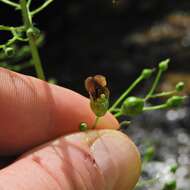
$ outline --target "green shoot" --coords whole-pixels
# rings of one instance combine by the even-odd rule
[[[41,61],[38,50],[37,43],[39,37],[40,37],[40,30],[34,27],[32,18],[37,14],[48,6],[54,0],[47,0],[40,6],[34,10],[31,11],[30,9],[32,1],[33,0],[27,0],[29,1],[24,0],[20,0],[18,4],[9,0],[0,0],[0,2],[4,3],[15,8],[15,9],[20,11],[22,16],[23,24],[24,25],[16,27],[14,26],[6,26],[0,25],[0,30],[6,31],[11,33],[12,34],[12,38],[7,41],[6,43],[2,44],[0,44],[0,49],[4,50],[5,54],[8,56],[12,56],[14,53],[14,47],[16,43],[20,41],[28,44],[32,57],[32,62],[34,66],[36,71],[37,77],[43,80],[45,80],[45,75],[43,70]],[[21,37],[24,33],[27,37],[25,38]],[[3,65],[2,63],[1,66]]]
[[[140,75],[131,85],[117,100],[111,107],[109,110],[111,112],[120,104],[131,91],[144,79],[142,75]]]
[[[167,70],[169,61],[171,60],[167,59],[163,61],[159,64],[159,70],[156,77],[154,82],[149,92],[145,98],[145,102],[146,101],[151,97],[149,96],[152,96],[157,86],[163,72]]]

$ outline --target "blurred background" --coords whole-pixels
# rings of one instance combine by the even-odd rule
[[[113,102],[139,74],[144,67],[156,67],[159,61],[169,57],[171,60],[167,74],[163,77],[159,89],[162,90],[169,90],[173,88],[178,81],[184,81],[186,86],[185,93],[189,95],[190,89],[190,0],[121,0],[113,4],[111,0],[86,0],[82,1],[76,0],[55,0],[50,6],[35,17],[36,26],[40,28],[45,36],[45,39],[40,49],[44,69],[48,79],[52,78],[56,79],[57,84],[74,90],[87,96],[84,87],[84,81],[87,76],[97,74],[102,74],[107,77],[111,93],[111,101]],[[143,173],[143,179],[157,179],[153,182],[149,183],[142,187],[137,187],[137,189],[154,190],[173,190],[175,189],[165,189],[164,184],[177,179],[177,190],[190,190],[190,131],[189,127],[190,119],[190,110],[188,101],[184,106],[176,110],[162,111],[152,111],[133,119],[132,125],[125,130],[128,135],[135,141],[143,155],[149,147],[153,147],[154,152],[153,159],[147,163]],[[8,25],[17,25],[21,24],[21,18],[20,13],[7,6],[0,3],[0,12],[1,24]],[[146,93],[152,81],[149,80],[137,88],[136,95],[142,95]],[[8,33],[1,32],[0,39],[2,44],[10,37]],[[178,168],[174,175],[169,172],[168,166],[177,164]],[[20,72],[36,76],[33,68],[28,68]],[[34,1],[34,8],[44,1]],[[0,66],[3,63],[0,55]]]

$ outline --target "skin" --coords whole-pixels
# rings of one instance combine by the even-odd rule
[[[0,178],[0,189],[5,190],[34,190],[79,190],[132,190],[137,182],[140,174],[140,167],[141,165],[139,153],[135,145],[127,136],[116,130],[119,126],[117,120],[109,113],[99,120],[96,130],[90,130],[87,132],[78,132],[80,122],[85,122],[92,127],[95,117],[90,108],[88,99],[70,90],[50,84],[32,77],[23,75],[4,69],[0,68],[0,118],[1,122],[0,127],[0,159],[1,163]],[[17,159],[12,158],[13,155],[20,155]]]

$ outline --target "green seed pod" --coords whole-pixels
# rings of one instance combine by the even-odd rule
[[[152,76],[153,70],[151,69],[145,69],[141,72],[143,73],[141,74],[144,79],[146,79],[150,78],[151,74]]]
[[[176,91],[179,92],[183,90],[185,85],[184,86],[184,82],[180,82],[176,84]]]
[[[173,96],[169,98],[166,102],[167,107],[169,108],[178,107],[183,103],[184,99],[184,97],[180,96]]]
[[[164,184],[163,190],[176,190],[177,184],[176,185],[176,180],[172,180]]]
[[[88,130],[88,125],[86,123],[82,122],[83,123],[80,123],[79,129],[80,131],[84,131]]]
[[[162,72],[167,70],[168,68],[168,64],[170,60],[171,59],[167,59],[165,60],[160,62],[159,64],[159,68]]]
[[[95,115],[99,117],[104,116],[107,111],[109,107],[109,101],[107,97],[103,94],[101,96],[94,101],[95,100],[91,99],[90,104],[92,110],[95,114]]]
[[[13,56],[15,52],[13,48],[12,47],[8,47],[4,49],[5,54],[9,57]]]
[[[145,101],[141,98],[130,96],[132,97],[128,97],[124,102],[121,108],[121,113],[124,115],[134,116],[139,114],[143,112],[144,102]]]

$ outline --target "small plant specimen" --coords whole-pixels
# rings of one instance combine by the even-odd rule
[[[90,98],[90,106],[92,110],[96,116],[96,119],[92,128],[95,128],[100,117],[104,116],[107,111],[111,112],[117,119],[121,116],[136,116],[146,111],[175,108],[178,107],[182,104],[186,97],[176,94],[182,91],[184,87],[184,83],[182,82],[177,83],[175,89],[167,92],[155,93],[156,88],[163,72],[165,72],[168,68],[169,59],[160,62],[158,66],[158,71],[152,86],[145,97],[128,96],[131,92],[138,84],[144,80],[149,79],[154,72],[156,72],[156,69],[144,69],[139,76],[129,87],[116,101],[109,109],[109,90],[107,87],[107,82],[105,77],[101,75],[97,75],[93,77],[88,77],[85,82],[85,87],[89,94]],[[159,105],[151,106],[147,106],[149,99],[162,98],[164,97],[168,97],[166,101]],[[125,124],[130,124],[130,121],[125,120],[121,122],[121,126]],[[84,124],[82,122],[82,127]]]
[[[25,1],[27,0],[20,0],[18,4],[14,2],[9,0],[0,0],[0,2],[4,3],[14,8],[15,8],[16,11],[20,11],[21,15],[22,15],[23,25],[19,26],[8,26],[0,25],[0,31],[6,31],[11,33],[13,37],[9,39],[6,43],[2,44],[0,44],[0,49],[4,50],[6,57],[2,54],[0,56],[0,60],[3,60],[4,62],[1,63],[1,66],[12,68],[16,70],[18,70],[24,68],[24,67],[34,65],[36,72],[38,78],[44,80],[45,80],[45,77],[40,58],[37,46],[41,41],[42,36],[40,35],[40,31],[35,25],[34,27],[33,20],[34,16],[36,15],[48,6],[53,0],[49,0],[45,1],[42,5],[33,10],[30,9],[32,0]],[[31,53],[32,57],[32,60],[26,65],[22,65],[12,66],[12,67],[4,60],[8,57],[13,56],[13,59],[19,59],[23,57],[26,53]],[[18,46],[16,46],[17,41],[18,42],[23,42],[28,45],[26,45],[23,47],[18,49]]]
[[[89,126],[83,120],[79,125],[80,131],[86,131],[90,129],[95,129],[99,120],[108,112],[110,112],[117,118],[128,116],[132,116],[133,117],[148,111],[155,110],[175,108],[181,106],[186,97],[177,94],[182,91],[184,87],[184,83],[182,82],[177,83],[175,89],[171,91],[158,93],[155,92],[158,85],[160,79],[162,75],[168,68],[169,59],[160,62],[157,68],[150,69],[148,68],[143,70],[139,76],[119,98],[115,102],[111,107],[109,107],[110,103],[109,100],[110,94],[109,90],[107,86],[107,81],[105,77],[101,75],[97,75],[88,77],[85,81],[85,88],[89,94],[90,102],[90,106],[96,117],[93,126]],[[0,2],[4,3],[12,7],[22,15],[23,25],[19,26],[8,26],[0,25],[0,30],[10,32],[12,36],[6,43],[0,45],[0,49],[3,50],[0,54],[0,65],[17,71],[28,66],[34,66],[38,78],[44,80],[45,80],[45,75],[43,70],[41,61],[38,50],[38,46],[40,45],[43,40],[43,36],[38,28],[33,24],[33,20],[34,16],[47,7],[53,0],[47,0],[40,6],[33,10],[31,10],[31,6],[32,0],[21,0],[16,3],[10,0],[0,0]],[[130,95],[130,94],[138,84],[148,79],[157,72],[155,79],[150,89],[145,97],[139,97]],[[11,65],[8,60],[11,58],[12,59],[19,63],[26,54],[31,54],[32,58],[28,63],[24,64]],[[148,106],[149,100],[162,97],[166,97],[168,99],[160,105]],[[148,150],[145,156],[145,162],[149,161],[152,154],[152,149]],[[175,186],[175,182],[168,184],[164,187],[164,190],[168,190],[172,186],[173,190]],[[131,121],[127,120],[123,120],[120,124],[121,127],[125,125],[129,125]],[[25,44],[22,47],[21,44],[16,42],[21,42]],[[116,5],[119,1],[112,1]]]

